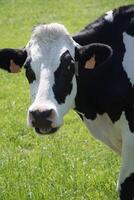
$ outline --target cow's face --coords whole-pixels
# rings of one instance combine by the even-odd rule
[[[42,133],[50,133],[56,131],[61,125],[63,121],[63,116],[67,113],[70,108],[74,107],[74,102],[77,90],[76,86],[75,69],[75,47],[74,42],[69,35],[67,31],[62,25],[54,24],[48,25],[38,25],[33,32],[31,39],[27,45],[26,48],[28,55],[25,65],[26,71],[26,75],[29,80],[32,100],[32,104],[28,111],[28,123],[35,128],[37,132]]]
[[[48,25],[40,25],[35,28],[32,34],[31,38],[22,54],[28,55],[25,60],[24,66],[26,70],[26,76],[29,81],[32,101],[32,105],[29,107],[28,114],[28,122],[30,126],[34,127],[37,132],[43,134],[47,134],[55,132],[62,124],[64,115],[69,111],[69,109],[75,107],[75,99],[77,92],[76,74],[78,63],[80,63],[81,67],[91,70],[97,65],[104,62],[111,55],[111,51],[110,47],[102,44],[92,44],[88,46],[82,47],[75,43],[63,25],[55,24],[50,24]]]

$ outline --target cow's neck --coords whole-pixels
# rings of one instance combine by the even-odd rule
[[[120,117],[122,112],[122,104],[120,96],[115,96],[118,94],[113,94],[117,91],[116,90],[111,91],[110,95],[109,93],[109,89],[107,88],[114,88],[114,86],[109,86],[114,82],[112,81],[113,77],[112,73],[109,72],[112,70],[102,70],[97,73],[92,72],[94,71],[89,70],[89,71],[79,67],[79,75],[76,77],[77,81],[77,92],[75,100],[75,106],[76,104],[75,110],[83,115],[87,118],[92,120],[96,118],[97,114],[103,115],[101,114],[107,113],[113,122],[117,121]]]
[[[76,104],[75,110],[82,116],[83,114],[86,118],[94,120],[97,116],[98,114],[102,116],[105,112],[106,113],[112,121],[114,123],[120,119],[122,112],[125,112],[126,118],[131,118],[131,111],[134,110],[133,105],[134,97],[133,92],[133,88],[128,80],[127,76],[126,75],[122,70],[122,68],[120,69],[113,65],[111,65],[112,69],[113,70],[110,70],[110,66],[108,66],[108,71],[105,67],[105,70],[101,70],[101,72],[95,73],[94,74],[91,70],[89,71],[82,68],[83,67],[79,68],[79,74],[76,78],[77,82],[77,92],[75,100],[75,106]],[[127,85],[127,99],[126,97],[124,83]],[[134,130],[133,128],[133,124],[131,125],[130,123],[131,129],[133,129]],[[120,82],[118,81],[120,76],[121,77]]]
[[[83,69],[79,67],[79,73],[77,77],[76,75],[77,85],[77,92],[75,100],[75,105],[76,105],[75,109],[81,116],[83,115],[87,117],[88,118],[93,119],[95,118],[98,111],[97,108],[97,101],[99,93],[98,90],[99,85],[98,84],[100,80],[100,75],[92,73],[92,72],[87,70],[83,70]]]

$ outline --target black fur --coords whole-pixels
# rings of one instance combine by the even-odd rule
[[[98,114],[103,115],[101,114],[107,113],[113,122],[113,123],[120,119],[121,114],[124,111],[128,120],[129,125],[131,132],[134,132],[134,114],[132,108],[134,104],[134,90],[133,86],[128,78],[126,73],[123,68],[122,63],[125,51],[125,47],[123,41],[123,32],[126,32],[130,35],[134,36],[134,6],[125,6],[127,7],[122,7],[113,11],[114,18],[113,22],[109,22],[104,19],[105,15],[101,17],[74,36],[73,39],[81,45],[87,45],[94,42],[97,43],[103,43],[111,46],[113,50],[113,55],[111,59],[105,64],[101,68],[101,70],[86,70],[84,67],[84,63],[79,62],[79,75],[77,78],[77,87],[78,89],[76,99],[76,110],[84,114],[87,118],[91,119],[95,119]]]
[[[134,173],[132,174],[127,178],[125,180],[121,185],[120,198],[122,200],[133,200],[134,194]]]
[[[56,99],[59,104],[61,104],[65,102],[65,100],[66,96],[70,94],[72,89],[72,79],[74,75],[75,71],[75,67],[73,59],[70,54],[69,51],[66,51],[61,57],[61,63],[57,70],[55,71],[54,75],[55,81],[55,85],[54,83],[53,89],[55,96]]]
[[[36,79],[36,76],[34,72],[31,67],[31,58],[27,58],[26,62],[25,63],[24,67],[26,70],[25,74],[26,74],[27,79],[30,85],[33,81],[37,80]]]

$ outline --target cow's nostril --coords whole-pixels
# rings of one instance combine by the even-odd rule
[[[48,109],[50,110],[41,111],[37,110],[33,111],[29,111],[29,116],[31,123],[31,124],[33,127],[44,128],[50,128],[52,124],[54,117],[54,113],[56,112],[52,109]]]

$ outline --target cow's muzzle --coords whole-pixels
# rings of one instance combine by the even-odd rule
[[[42,111],[37,110],[33,111],[29,111],[29,119],[31,126],[35,128],[36,132],[40,134],[50,134],[55,133],[58,129],[59,128],[54,125],[55,114],[56,115],[55,111],[53,109]]]

